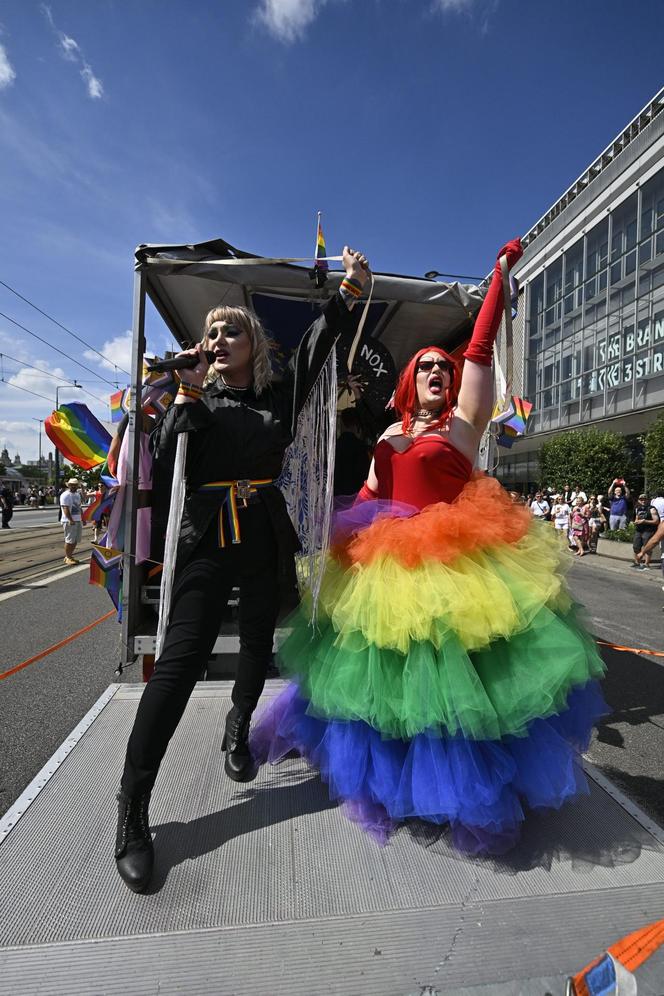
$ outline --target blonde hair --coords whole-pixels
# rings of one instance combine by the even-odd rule
[[[241,306],[224,306],[213,307],[207,314],[205,319],[203,344],[205,348],[209,348],[207,337],[213,323],[222,322],[234,325],[249,336],[252,348],[253,370],[253,387],[257,396],[270,384],[273,374],[270,354],[275,347],[274,341],[269,338],[255,313]],[[206,377],[206,385],[219,378],[219,373],[211,366]]]

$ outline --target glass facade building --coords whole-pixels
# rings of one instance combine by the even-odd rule
[[[664,105],[664,91],[652,101],[650,115],[628,133],[634,137],[603,165],[601,159],[591,167],[573,197],[570,190],[529,235],[524,256],[516,271],[522,284],[519,357],[521,369],[514,371],[514,387],[535,405],[526,434],[501,461],[500,476],[516,484],[537,481],[537,450],[553,432],[590,425],[628,433],[642,431],[646,411],[650,420],[664,410],[664,114],[658,112]]]

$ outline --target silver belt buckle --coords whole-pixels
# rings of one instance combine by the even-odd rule
[[[238,499],[244,503],[245,508],[251,496],[251,480],[246,479],[236,481],[236,494]]]

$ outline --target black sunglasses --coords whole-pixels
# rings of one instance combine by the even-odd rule
[[[442,358],[434,360],[422,360],[417,363],[417,372],[430,372],[434,367],[438,367],[442,371],[452,372],[453,367],[450,363]]]

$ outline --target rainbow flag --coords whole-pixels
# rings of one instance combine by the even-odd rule
[[[92,549],[90,561],[89,583],[107,590],[116,609],[119,609],[122,578],[121,569],[123,552],[117,549],[104,547],[98,544],[92,544]]]
[[[120,422],[123,416],[128,410],[126,403],[126,397],[129,392],[129,388],[125,388],[113,393],[110,397],[111,422],[115,423]]]
[[[534,405],[528,401],[517,396],[510,396],[507,400],[502,412],[497,404],[492,416],[492,422],[514,431],[517,436],[525,433],[527,421]]]
[[[60,407],[45,419],[44,425],[48,437],[67,460],[83,469],[92,469],[105,461],[111,442],[111,436],[85,404],[71,403]]]
[[[325,239],[322,231],[321,218],[321,211],[318,215],[315,260],[315,269],[327,271],[329,268],[326,258],[327,254]]]
[[[110,511],[114,502],[115,497],[115,493],[107,489],[106,493],[96,496],[93,500],[82,512],[82,518],[84,522],[95,521],[99,521],[103,515]]]

